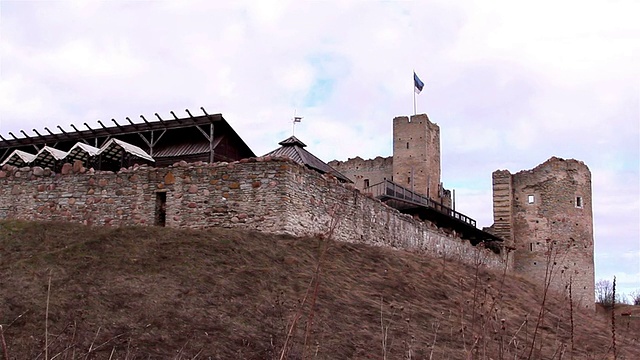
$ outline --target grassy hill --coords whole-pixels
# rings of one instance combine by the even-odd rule
[[[544,318],[539,317],[543,295],[542,289],[519,277],[416,254],[362,245],[336,243],[321,237],[300,239],[225,229],[201,231],[147,227],[131,228],[88,227],[74,224],[0,221],[0,320],[10,359],[281,359],[284,348],[284,359],[515,359],[592,359],[613,359],[610,317],[574,308],[561,298],[546,297]],[[639,329],[619,321],[616,330],[616,352],[619,359],[640,359]]]

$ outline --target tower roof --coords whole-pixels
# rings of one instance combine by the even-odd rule
[[[299,164],[315,170],[321,173],[329,173],[336,177],[339,181],[351,183],[352,181],[342,174],[303,148],[307,146],[304,143],[294,136],[292,136],[278,143],[282,146],[264,155],[269,156],[287,157]]]

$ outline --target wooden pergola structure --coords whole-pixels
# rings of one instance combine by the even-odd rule
[[[200,161],[212,163],[218,161],[232,161],[255,156],[252,151],[220,114],[209,114],[202,108],[203,115],[194,116],[187,108],[186,112],[188,116],[180,118],[171,110],[172,119],[163,119],[156,113],[156,119],[150,121],[140,114],[142,121],[135,123],[128,118],[126,124],[118,123],[115,119],[111,119],[113,125],[108,126],[98,119],[99,128],[92,128],[86,123],[79,129],[74,125],[69,125],[74,131],[68,131],[57,125],[58,132],[52,131],[46,126],[42,134],[33,128],[34,137],[21,130],[23,137],[18,137],[9,131],[10,139],[0,135],[0,160],[5,159],[16,150],[34,154],[39,152],[46,146],[62,151],[69,151],[76,143],[83,143],[98,148],[106,144],[113,138],[142,149],[154,159],[153,165],[160,167],[167,166],[179,161],[195,162]],[[150,163],[139,157],[129,156],[124,150],[118,162],[112,155],[108,162],[102,163],[94,160],[94,164],[101,169],[130,166],[136,163]]]

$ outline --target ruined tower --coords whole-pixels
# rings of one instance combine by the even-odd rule
[[[553,157],[534,169],[511,174],[506,169],[493,172],[493,199],[494,219],[493,232],[504,239],[517,250],[513,252],[513,267],[515,272],[521,273],[542,284],[545,280],[545,275],[551,271],[550,288],[568,294],[569,283],[571,282],[573,300],[588,308],[594,309],[594,255],[591,174],[588,168],[583,162]]]
[[[437,124],[431,122],[426,114],[420,114],[409,117],[403,116],[393,118],[393,181],[404,187],[425,195],[439,202],[444,197],[441,182],[440,129]]]

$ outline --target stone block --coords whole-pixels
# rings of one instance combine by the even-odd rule
[[[73,173],[79,173],[84,172],[84,168],[83,163],[81,160],[75,160],[72,166],[72,169]]]
[[[64,163],[62,167],[60,173],[63,175],[67,175],[71,173],[73,169],[73,168],[72,164],[68,163]]]
[[[173,173],[173,172],[170,171],[165,175],[164,180],[164,184],[167,185],[171,185],[175,184],[175,177]]]

